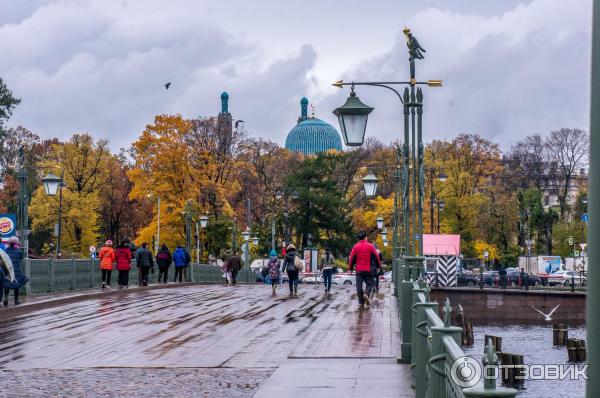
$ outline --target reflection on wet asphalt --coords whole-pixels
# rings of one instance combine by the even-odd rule
[[[319,287],[309,285],[301,286],[298,297],[289,297],[285,292],[272,297],[270,286],[191,286],[112,293],[106,296],[41,309],[6,314],[0,335],[0,369],[127,367],[210,367],[273,368],[288,357],[397,357],[399,345],[398,325],[392,319],[396,310],[389,294],[380,294],[370,311],[358,311],[352,289],[338,288],[327,298]]]

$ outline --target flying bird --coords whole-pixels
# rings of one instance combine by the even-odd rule
[[[164,87],[168,90],[170,87],[172,83],[171,82],[167,82],[169,83],[164,84]]]
[[[246,123],[242,120],[236,120],[235,123],[235,128],[237,129],[239,124],[242,123]]]
[[[551,317],[554,312],[558,309],[560,304],[555,307],[554,308],[550,313],[546,314],[541,311],[538,309],[532,306],[531,308],[538,312],[539,313],[543,316],[545,321],[550,321],[552,320]]]

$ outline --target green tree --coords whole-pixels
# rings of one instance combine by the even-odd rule
[[[12,91],[7,87],[1,77],[0,80],[0,134],[4,134],[4,124],[10,117],[15,106],[19,104],[22,101],[19,99],[14,97]],[[2,135],[0,138],[4,138]]]
[[[290,214],[290,220],[297,228],[297,232],[301,239],[302,247],[307,245],[308,236],[312,234],[312,246],[327,246],[336,254],[346,254],[351,243],[352,229],[349,206],[341,189],[337,175],[351,153],[322,153],[314,157],[306,158],[287,179],[287,185],[290,191],[297,193],[297,198],[293,200],[294,208]]]

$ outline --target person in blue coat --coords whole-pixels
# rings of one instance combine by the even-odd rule
[[[190,262],[191,262],[191,258],[188,252],[180,245],[178,245],[174,252],[172,256],[175,267],[175,271],[174,282],[176,282],[178,278],[180,283],[184,277],[187,283],[186,269]]]
[[[15,305],[20,305],[19,296],[19,289],[28,282],[28,278],[21,272],[21,263],[23,256],[19,246],[18,238],[12,236],[9,240],[9,247],[5,250],[12,262],[15,278],[12,282],[5,275],[2,282],[2,287],[4,291],[4,300],[3,302],[4,306],[8,306],[8,300],[10,289],[14,290]]]

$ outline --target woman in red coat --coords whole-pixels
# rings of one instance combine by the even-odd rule
[[[110,289],[111,274],[113,268],[113,264],[115,260],[115,253],[112,247],[114,243],[110,240],[106,240],[104,247],[100,251],[99,255],[100,263],[100,268],[102,272],[102,289],[106,288]]]
[[[117,247],[115,253],[116,267],[118,271],[118,285],[119,289],[128,288],[129,274],[131,267],[132,256],[131,255],[131,251],[127,244],[127,241],[123,240]]]

